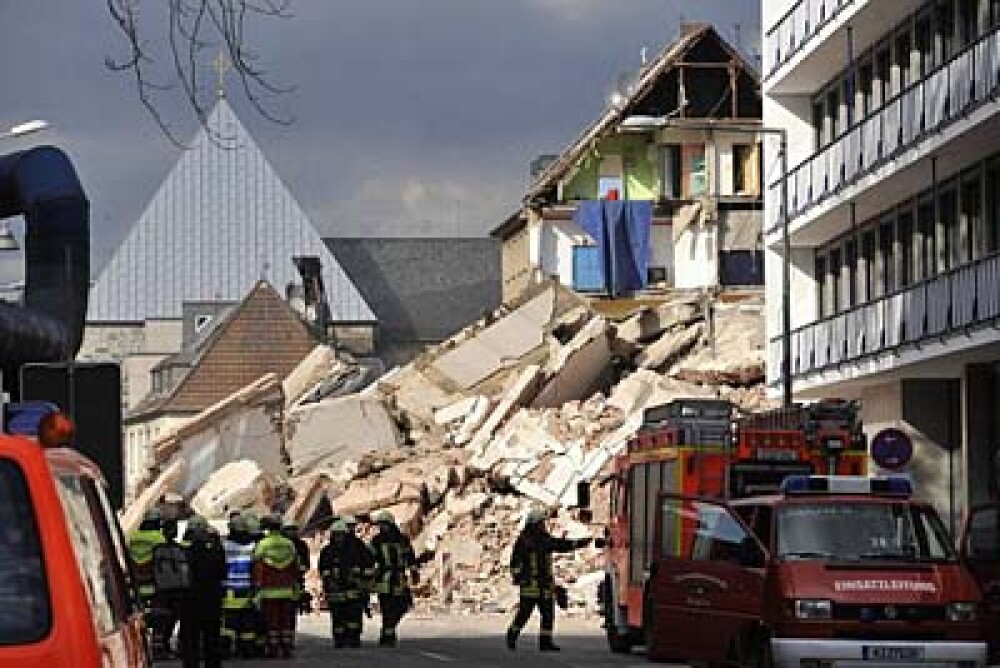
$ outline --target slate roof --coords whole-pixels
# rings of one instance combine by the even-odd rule
[[[269,373],[283,379],[311,352],[317,343],[307,327],[269,283],[261,280],[240,304],[224,319],[198,348],[189,351],[191,367],[184,377],[162,397],[151,395],[130,412],[129,421],[151,413],[198,413]]]
[[[501,248],[498,240],[490,238],[327,238],[325,242],[368,302],[372,305],[379,322],[379,340],[397,343],[416,342],[438,342],[452,335],[501,303]]]
[[[290,281],[301,282],[291,258],[304,254],[321,257],[323,278],[334,321],[344,322],[374,322],[371,309],[329,252],[314,227],[224,98],[220,98],[206,122],[220,138],[213,142],[202,127],[189,149],[184,152],[124,241],[98,277],[90,295],[88,322],[140,322],[150,319],[180,319],[185,301],[239,301],[263,277],[283,290]]]

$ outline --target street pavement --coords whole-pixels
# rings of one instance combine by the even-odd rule
[[[608,651],[599,619],[557,618],[556,640],[563,652],[540,654],[537,649],[537,618],[533,619],[522,635],[516,652],[509,652],[504,645],[503,635],[509,619],[501,615],[454,615],[431,617],[412,613],[401,623],[399,647],[392,649],[377,647],[378,617],[366,623],[363,649],[334,650],[330,641],[328,617],[317,615],[300,618],[297,653],[295,659],[229,662],[225,665],[261,668],[278,666],[303,667],[337,666],[347,668],[492,668],[502,666],[583,668],[605,666],[636,668],[649,666],[640,650],[630,656],[615,656]]]

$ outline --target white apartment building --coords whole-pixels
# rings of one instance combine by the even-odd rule
[[[922,495],[934,501],[947,519],[957,522],[967,504],[998,498],[1000,434],[1000,117],[1000,0],[763,0],[764,125],[788,130],[787,203],[791,244],[791,370],[796,398],[837,397],[861,399],[869,436],[889,425],[906,430],[913,439],[917,450],[909,471]],[[768,181],[766,224],[769,356],[769,385],[776,395],[781,389],[782,206],[775,144],[766,160]]]

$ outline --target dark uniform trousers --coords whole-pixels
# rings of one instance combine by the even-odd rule
[[[191,601],[184,604],[185,608],[181,615],[180,630],[181,659],[184,668],[197,668],[201,661],[207,668],[216,668],[221,666],[221,612],[218,605],[208,605],[200,604],[196,601]]]
[[[529,620],[535,608],[538,608],[540,615],[540,637],[551,639],[554,631],[555,609],[555,603],[554,596],[548,591],[548,595],[536,596],[527,596],[522,593],[519,599],[518,608],[510,628],[519,634]]]

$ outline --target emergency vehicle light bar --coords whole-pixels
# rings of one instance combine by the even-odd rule
[[[900,477],[827,476],[807,476],[796,475],[786,477],[782,483],[782,492],[787,496],[815,494],[860,494],[887,496],[910,497],[913,492],[912,485],[908,479]]]

